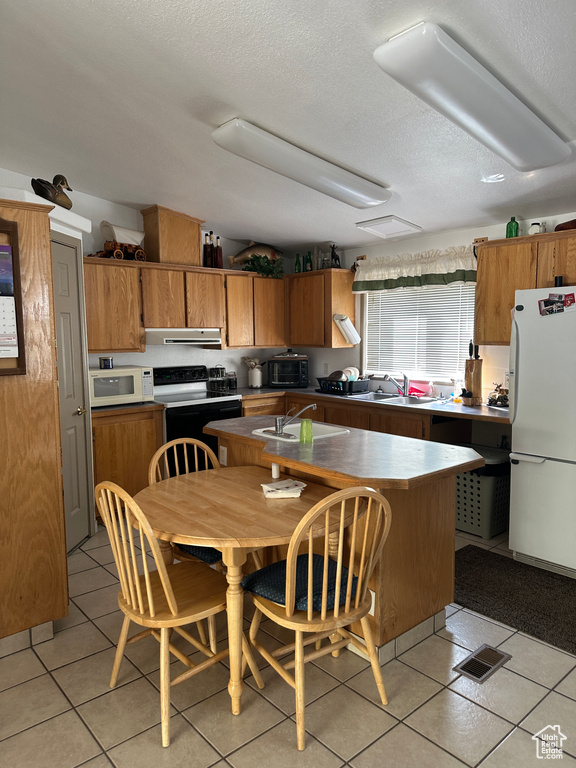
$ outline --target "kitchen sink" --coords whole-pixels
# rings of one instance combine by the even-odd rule
[[[284,436],[279,436],[274,434],[274,426],[267,428],[254,430],[252,434],[262,436],[268,439],[273,439],[293,443],[298,442],[300,434],[300,422],[284,426]],[[349,429],[329,424],[325,424],[320,422],[312,422],[312,431],[314,440],[326,438],[349,433]]]
[[[360,395],[355,395],[351,400],[376,401],[381,401],[393,399],[399,396],[393,393],[388,393],[368,392]]]
[[[367,392],[367,393],[355,396],[350,399],[357,400],[379,402],[386,402],[390,404],[406,405],[417,404],[422,404],[436,401],[437,398],[426,396],[403,396],[392,393]]]

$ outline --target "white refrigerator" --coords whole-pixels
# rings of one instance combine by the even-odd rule
[[[576,285],[563,287],[516,291],[510,350],[510,417],[512,428],[510,522],[509,545],[518,560],[576,577],[576,304],[571,303],[576,292]],[[559,293],[565,297],[554,304],[549,294]]]

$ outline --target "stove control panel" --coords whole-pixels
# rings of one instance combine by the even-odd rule
[[[174,367],[154,368],[154,385],[158,386],[190,383],[204,381],[208,381],[208,371],[206,366],[196,365],[194,366],[180,366]]]

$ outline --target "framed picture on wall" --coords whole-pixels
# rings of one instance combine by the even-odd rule
[[[26,374],[26,370],[20,273],[18,235],[18,223],[0,218],[0,375]]]

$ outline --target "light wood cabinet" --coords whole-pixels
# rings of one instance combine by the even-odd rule
[[[333,320],[333,315],[337,313],[347,315],[354,323],[355,315],[355,300],[352,292],[353,274],[347,270],[323,270],[286,276],[288,309],[288,342],[290,346],[313,346],[329,348],[352,347],[347,343]]]
[[[287,413],[294,408],[292,416],[307,405],[316,402],[317,406],[315,410],[310,409],[303,414],[301,418],[308,418],[318,422],[324,422],[325,420],[324,406],[315,399],[313,395],[302,395],[288,394],[287,392],[286,396],[285,413]]]
[[[351,404],[342,403],[341,405],[324,404],[324,422],[334,424],[346,427],[350,427],[362,429],[370,429],[370,417],[367,409],[355,407]]]
[[[576,285],[576,234],[567,233],[561,238],[559,233],[550,234],[550,239],[543,239],[538,242],[538,259],[537,282],[536,287],[553,287],[555,277],[562,276],[564,285]]]
[[[404,412],[400,413],[395,413],[387,410],[380,413],[371,412],[369,418],[369,429],[373,431],[421,439],[430,439],[430,417],[417,414],[412,414]]]
[[[268,394],[266,395],[243,397],[242,402],[242,416],[271,415],[283,415],[285,412],[285,398],[284,394],[280,395],[272,395]]]
[[[146,268],[141,270],[143,317],[145,328],[181,328],[186,327],[186,308],[185,273],[180,270]]]
[[[225,319],[226,307],[224,277],[221,272],[213,271],[187,271],[185,275],[186,279],[186,301],[187,315],[186,326],[192,328],[225,328]]]
[[[290,346],[324,346],[324,274],[320,272],[308,274],[301,274],[287,277],[288,290],[289,320],[288,338]]]
[[[475,326],[475,342],[479,344],[509,345],[511,328],[511,310],[514,304],[516,290],[539,288],[553,288],[555,276],[562,275],[564,285],[576,284],[576,234],[559,232],[519,238],[490,241],[477,245],[477,276]]]
[[[242,275],[226,275],[226,304],[227,324],[226,347],[254,347],[254,311],[253,278],[249,273]]]
[[[0,375],[0,420],[2,432],[2,471],[0,475],[0,639],[40,624],[64,617],[68,611],[67,569],[61,462],[61,440],[56,359],[56,341],[49,214],[50,205],[1,200],[0,218],[18,225],[19,259],[22,293],[23,332],[19,340],[26,353],[26,375]],[[14,244],[8,235],[0,232],[0,245]],[[4,358],[4,362],[14,365],[14,359]]]
[[[145,231],[144,248],[148,261],[193,266],[201,266],[201,225],[203,220],[160,206],[155,205],[141,211]]]
[[[284,282],[280,280],[260,277],[246,273],[237,275],[227,274],[225,279],[226,291],[226,320],[227,324],[226,347],[275,347],[286,346],[285,325]]]
[[[104,480],[112,480],[133,495],[148,485],[148,467],[153,454],[163,444],[162,431],[162,420],[163,406],[144,406],[146,407],[98,409],[92,410],[92,429],[95,485]]]
[[[288,346],[286,333],[285,310],[285,280],[260,277],[254,277],[253,282],[254,306],[254,343],[256,347],[281,347]]]
[[[144,329],[141,312],[141,295],[138,269],[111,263],[93,263],[88,259],[84,259],[84,274],[88,352],[137,352],[144,351]]]

